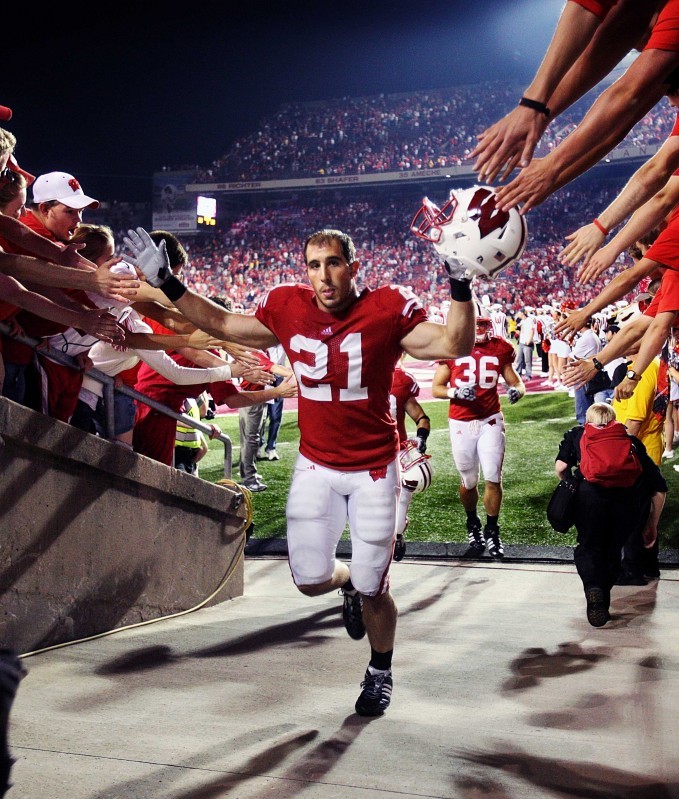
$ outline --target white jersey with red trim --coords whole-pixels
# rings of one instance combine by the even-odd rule
[[[493,335],[502,338],[507,339],[508,335],[507,330],[507,316],[502,310],[490,311],[489,317],[491,321]]]
[[[419,324],[426,321],[426,313],[414,293],[400,286],[385,286],[375,290],[363,289],[358,298],[348,309],[334,316],[318,307],[314,293],[310,286],[295,284],[279,286],[269,291],[256,309],[255,315],[278,339],[283,346],[298,383],[298,423],[300,431],[300,453],[312,461],[332,469],[350,471],[382,468],[395,459],[398,447],[396,424],[390,413],[389,398],[394,370],[402,353],[401,340]]]
[[[476,387],[476,398],[472,401],[450,399],[449,418],[464,421],[486,418],[501,411],[497,386],[500,375],[507,364],[513,363],[515,355],[514,349],[510,343],[499,337],[493,336],[487,340],[475,344],[470,355],[451,360],[444,361],[450,369],[450,377],[449,382],[451,387]]]

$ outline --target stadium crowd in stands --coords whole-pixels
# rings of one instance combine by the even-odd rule
[[[210,297],[226,295],[245,309],[251,309],[270,287],[299,279],[301,267],[299,254],[311,217],[321,226],[327,224],[353,231],[362,265],[360,280],[371,288],[388,281],[409,286],[425,305],[440,305],[448,296],[446,277],[434,261],[431,250],[411,234],[409,227],[417,202],[405,199],[361,200],[353,202],[331,201],[307,201],[295,209],[291,204],[282,210],[265,208],[240,214],[228,229],[208,238],[201,238],[187,244],[191,263],[185,273],[188,282],[196,291]],[[593,285],[583,285],[575,281],[576,269],[563,266],[556,257],[563,246],[565,235],[578,227],[590,208],[601,206],[619,190],[621,183],[616,180],[579,188],[569,187],[531,214],[529,222],[529,244],[521,261],[504,272],[492,283],[479,283],[478,293],[502,304],[507,311],[514,313],[526,305],[560,304],[566,297],[578,306],[587,302],[605,283],[606,275]]]
[[[494,120],[497,114],[511,110],[522,91],[509,83],[489,82],[479,85],[432,90],[423,92],[340,99],[315,103],[290,103],[261,121],[258,130],[235,141],[224,155],[216,159],[209,169],[200,170],[198,179],[243,180],[291,179],[307,176],[363,174],[431,169],[468,163],[478,134]],[[660,145],[671,129],[676,116],[663,100],[634,127],[624,141],[625,146],[647,147]],[[546,130],[536,154],[544,155],[551,151],[573,130],[598,91],[594,89],[560,117],[558,123]]]

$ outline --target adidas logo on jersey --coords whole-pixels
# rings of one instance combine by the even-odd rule
[[[332,328],[330,327],[328,327],[321,331],[321,335],[332,335]]]

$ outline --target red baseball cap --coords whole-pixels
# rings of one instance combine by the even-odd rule
[[[21,168],[18,164],[13,154],[8,157],[7,165],[11,170],[24,176],[26,180],[28,187],[35,181],[36,177],[27,171]]]

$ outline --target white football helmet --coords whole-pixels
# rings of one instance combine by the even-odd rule
[[[619,309],[616,315],[615,323],[621,328],[637,319],[643,315],[639,307],[638,303],[634,302]]]
[[[431,485],[433,477],[433,468],[431,464],[431,456],[420,452],[416,440],[406,440],[399,453],[401,472],[401,483],[403,488],[417,494],[423,492]]]
[[[495,191],[490,187],[477,185],[470,188],[451,191],[448,201],[440,209],[426,197],[411,224],[411,230],[419,237],[434,244],[437,253],[445,260],[466,268],[467,277],[478,275],[491,279],[518,260],[524,252],[527,239],[527,225],[524,217],[514,207],[507,212],[497,209],[495,203]]]
[[[481,343],[490,339],[493,334],[493,329],[491,319],[486,316],[477,316],[476,321],[476,326],[475,339],[477,343]]]
[[[476,343],[481,343],[489,339],[493,334],[492,322],[489,315],[489,309],[483,302],[474,297],[474,301],[476,310],[475,337]]]

